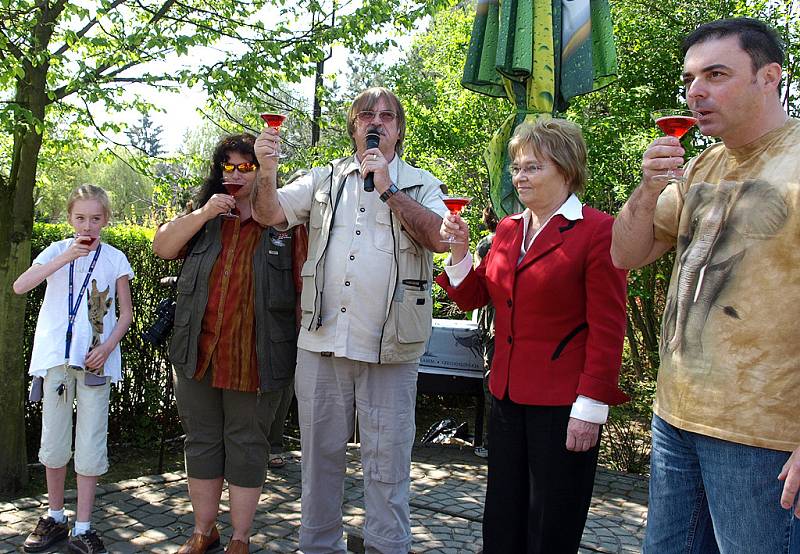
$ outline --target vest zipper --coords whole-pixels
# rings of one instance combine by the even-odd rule
[[[399,277],[398,242],[398,237],[395,236],[395,231],[393,214],[390,208],[389,212],[390,218],[390,225],[393,241],[394,279],[394,284],[391,295],[389,299],[389,304],[386,316],[381,331],[378,353],[378,364],[381,364],[382,348],[385,328],[391,313],[392,305],[396,295]]]
[[[315,296],[314,310],[317,315],[317,324],[315,330],[322,326],[321,306],[324,290],[319,290],[318,285],[319,266],[321,261],[325,258],[326,253],[330,240],[330,236],[336,214],[343,190],[345,181],[347,177],[345,174],[344,179],[340,180],[338,191],[332,210],[331,219],[327,231],[325,244],[322,252],[316,263],[314,277],[315,275],[315,290],[319,292]],[[333,191],[333,178],[335,168],[331,162],[329,199]],[[314,325],[313,315],[308,330],[311,331],[311,326]]]

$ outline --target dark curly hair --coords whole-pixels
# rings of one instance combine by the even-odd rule
[[[255,136],[247,133],[224,136],[216,145],[212,157],[208,173],[190,208],[195,209],[202,207],[215,193],[227,193],[222,183],[222,163],[229,160],[229,155],[235,151],[248,158],[258,166],[254,150]]]

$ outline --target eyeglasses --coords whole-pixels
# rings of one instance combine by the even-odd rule
[[[219,165],[222,168],[223,172],[230,173],[237,169],[241,173],[249,173],[254,171],[257,169],[257,165],[252,162],[244,162],[237,165],[232,163],[227,162],[223,162]]]
[[[377,114],[382,123],[390,123],[394,121],[397,116],[396,112],[387,110],[379,111],[379,112],[368,110],[358,112],[356,116],[361,123],[368,123],[373,121]]]
[[[532,164],[522,167],[515,165],[510,165],[509,170],[510,174],[515,177],[522,174],[527,174],[532,175],[541,172],[547,166],[543,165]]]

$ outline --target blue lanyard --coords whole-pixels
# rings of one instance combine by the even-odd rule
[[[66,333],[65,363],[68,363],[73,333],[73,326],[78,312],[81,299],[86,290],[100,253],[102,244],[98,244],[97,248],[77,297],[73,305],[74,279],[74,260],[70,261],[69,278],[68,309],[68,325]]]

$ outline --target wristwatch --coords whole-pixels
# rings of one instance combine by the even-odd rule
[[[392,183],[389,188],[384,191],[379,197],[381,201],[385,203],[390,198],[395,194],[399,192],[399,188],[393,183]]]

